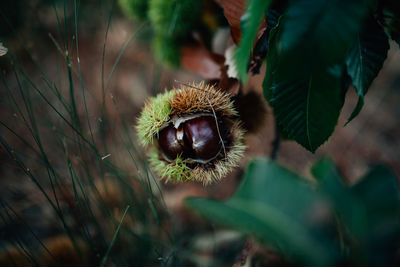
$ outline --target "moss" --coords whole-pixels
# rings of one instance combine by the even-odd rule
[[[119,4],[123,12],[128,16],[137,19],[142,20],[146,19],[148,10],[148,0],[119,0]]]
[[[171,118],[169,117],[171,110],[170,101],[173,99],[174,91],[168,91],[162,94],[159,94],[155,97],[150,98],[150,99],[146,104],[138,120],[136,128],[140,142],[144,145],[147,145],[153,142],[154,137],[158,132],[162,125],[167,122]]]

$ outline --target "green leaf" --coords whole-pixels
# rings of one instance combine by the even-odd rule
[[[284,134],[297,142],[310,151],[313,152],[330,137],[337,123],[344,100],[344,91],[343,70],[341,65],[353,44],[368,10],[369,1],[359,0],[346,1],[342,0],[297,0],[290,3],[285,15],[281,17],[278,28],[275,33],[270,36],[269,44],[270,48],[267,58],[267,72],[263,86],[265,96],[273,109],[277,121]]]
[[[279,57],[285,61],[294,63],[293,69],[299,71],[297,68],[303,65],[310,65],[314,62],[326,66],[343,62],[346,56],[353,45],[356,36],[362,24],[364,18],[367,13],[369,0],[299,0],[291,2],[282,23],[282,35],[279,41]]]
[[[368,240],[363,246],[363,250],[364,254],[368,259],[370,263],[374,263],[375,266],[396,266],[395,257],[400,241],[400,222],[399,218],[400,210],[400,190],[397,177],[387,168],[383,166],[377,166],[356,184],[351,189],[353,194],[365,205],[367,217],[366,224],[368,227]]]
[[[275,117],[284,130],[292,138],[308,150],[313,152],[330,137],[337,123],[340,112],[343,105],[343,101],[341,92],[340,68],[326,70],[326,71],[311,73],[303,80],[295,80],[289,81],[274,79],[271,88],[272,96],[269,101],[274,111]]]
[[[148,7],[148,0],[118,0],[119,4],[123,12],[128,16],[142,20],[146,19],[147,15]]]
[[[329,159],[322,159],[313,165],[311,171],[313,175],[318,181],[318,189],[331,201],[333,206],[350,231],[350,233],[360,241],[364,240],[367,234],[366,215],[366,211],[362,202],[352,194],[350,190],[344,183],[334,163]]]
[[[318,188],[330,199],[338,214],[353,237],[357,244],[359,252],[361,252],[361,258],[372,266],[395,266],[394,261],[394,256],[400,242],[400,222],[399,218],[400,210],[400,193],[397,179],[392,172],[385,167],[381,166],[376,167],[356,184],[350,188],[345,186],[333,162],[327,159],[323,159],[315,164],[312,169],[312,173],[318,180]]]
[[[248,6],[244,14],[241,19],[241,23],[242,37],[241,41],[236,51],[235,55],[236,65],[240,79],[245,83],[247,80],[247,71],[251,50],[262,19],[272,0],[248,0]]]
[[[382,9],[380,14],[378,14],[378,17],[386,32],[390,37],[393,40],[400,46],[400,5],[399,1],[395,0],[388,0],[382,2]]]
[[[356,117],[363,107],[364,101],[364,97],[368,89],[371,85],[373,81],[380,71],[387,56],[387,52],[389,48],[388,38],[383,29],[374,18],[370,17],[367,21],[362,32],[357,35],[355,44],[348,56],[346,60],[347,71],[352,80],[352,83],[356,90],[359,96],[359,99],[356,107],[352,113],[346,124]]]
[[[342,88],[342,71],[339,66],[304,71],[302,76],[288,74],[288,68],[279,59],[278,50],[280,35],[280,25],[272,30],[269,41],[270,49],[267,58],[267,71],[263,85],[264,90],[264,94],[273,109],[275,117],[284,134],[297,142],[310,151],[313,152],[323,143],[327,140],[332,133],[337,123],[338,117],[344,102]]]
[[[310,184],[296,175],[274,163],[262,158],[252,160],[245,172],[243,182],[237,191],[230,199],[223,201],[201,198],[190,198],[185,201],[193,209],[211,221],[235,228],[245,233],[253,235],[263,242],[273,243],[286,254],[305,262],[309,266],[324,266],[332,263],[337,254],[333,242],[328,242],[327,236],[315,221],[315,208],[328,209],[319,194],[311,188]]]
[[[400,190],[397,178],[387,167],[378,165],[374,168],[356,184],[351,187],[352,192],[364,202],[368,210],[368,218],[370,221],[369,227],[376,228],[378,224],[383,223],[384,220],[395,220],[397,227],[400,227],[398,217],[400,213]]]

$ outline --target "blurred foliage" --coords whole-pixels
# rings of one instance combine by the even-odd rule
[[[143,20],[147,17],[148,7],[148,0],[119,0],[119,3],[122,10],[126,15],[131,17],[135,19]]]
[[[268,24],[266,36],[271,30],[267,46],[257,43],[255,47],[269,47],[267,54],[267,68],[263,87],[265,96],[272,107],[283,136],[296,141],[308,150],[313,152],[330,137],[337,123],[344,100],[344,96],[351,82],[359,96],[359,100],[348,122],[355,118],[362,108],[365,94],[382,67],[389,48],[388,39],[390,38],[398,42],[400,10],[399,5],[396,1],[388,0],[369,1],[357,0],[345,1],[339,0],[331,1],[325,0],[273,1],[270,9],[264,0],[265,7],[258,4],[257,0],[250,0],[246,12],[243,16],[242,28],[244,36],[237,50],[236,61],[241,79],[245,81],[247,77],[248,66],[253,47],[254,38],[262,17],[265,13]],[[277,11],[281,14],[278,26],[273,22],[276,15],[270,16]],[[263,7],[264,13],[256,9]]]
[[[12,31],[9,30],[11,24],[14,28],[20,28],[23,23],[26,16],[22,1],[9,1],[11,2],[6,5],[2,5],[2,9],[0,15],[0,36],[5,37],[12,34]],[[5,17],[5,14],[7,14],[7,17]]]
[[[246,10],[241,19],[241,27],[243,31],[242,38],[241,42],[237,49],[235,56],[238,74],[241,79],[246,82],[247,78],[248,66],[248,59],[253,46],[253,43],[256,37],[260,24],[262,20],[265,15],[265,12],[269,7],[272,1],[270,0],[250,0]]]
[[[398,45],[400,45],[400,2],[395,0],[382,0],[377,2],[377,18],[381,25],[383,25],[386,32],[390,37],[392,39],[397,42]]]
[[[400,242],[400,194],[398,180],[390,170],[383,166],[376,166],[356,184],[350,187],[345,186],[334,164],[328,159],[321,160],[313,166],[312,173],[318,182],[312,183],[273,162],[263,158],[253,160],[248,166],[244,174],[242,183],[236,193],[227,200],[221,201],[204,198],[187,198],[186,203],[192,208],[210,221],[237,229],[247,234],[253,235],[262,242],[270,245],[286,255],[292,262],[307,266],[333,266],[347,263],[352,266],[395,266]]]
[[[202,7],[202,1],[176,0],[152,0],[149,4],[148,16],[153,25],[154,31],[158,34],[162,33],[167,34],[172,38],[181,37],[187,34],[194,28],[196,28],[195,24],[197,23]]]
[[[149,1],[133,0],[120,0],[119,2],[122,9],[125,13],[132,17],[142,20],[148,19],[154,31],[153,46],[154,52],[156,57],[160,62],[164,62],[171,67],[178,67],[180,64],[180,47],[189,40],[192,40],[192,35],[194,31],[204,28],[203,23],[201,19],[201,15],[203,11],[203,5],[205,1],[175,0],[153,0]]]
[[[184,40],[190,39],[192,30],[198,27],[199,17],[201,10],[201,5],[202,1],[179,0],[152,0],[149,4],[148,16],[154,30],[154,46],[153,46],[155,54],[161,62],[166,62],[175,67],[180,65],[180,47]]]

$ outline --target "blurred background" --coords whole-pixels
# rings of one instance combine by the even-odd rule
[[[0,87],[0,266],[85,266],[103,264],[107,266],[230,266],[236,262],[247,238],[238,232],[209,223],[185,207],[183,200],[188,196],[204,196],[221,199],[231,196],[240,182],[243,168],[251,157],[270,154],[275,135],[273,114],[262,96],[263,65],[259,74],[251,77],[248,83],[242,86],[243,93],[257,94],[262,101],[263,116],[257,117],[258,128],[247,135],[247,152],[239,167],[219,183],[205,187],[199,183],[166,184],[158,179],[148,167],[144,149],[138,145],[134,130],[136,120],[147,98],[165,90],[178,87],[180,82],[202,81],[209,78],[187,66],[159,60],[167,54],[153,52],[158,49],[153,37],[156,30],[147,19],[140,20],[129,15],[122,1],[85,1],[17,0],[1,4],[0,41],[8,53],[0,57],[1,78]],[[332,158],[348,184],[352,184],[374,164],[382,163],[387,165],[400,177],[400,54],[398,45],[391,42],[388,57],[381,71],[367,94],[363,111],[348,126],[343,126],[357,102],[355,90],[349,90],[338,125],[332,137],[313,155],[294,142],[284,141],[280,145],[277,161],[306,177],[311,177],[309,170],[312,163],[326,155]],[[217,7],[212,6],[200,17],[216,23],[207,22],[209,43],[226,50],[230,42],[229,27]],[[255,244],[255,260],[259,256],[277,264],[285,261],[269,248]],[[164,48],[175,50],[176,43],[164,44]],[[173,42],[187,42],[178,38]]]

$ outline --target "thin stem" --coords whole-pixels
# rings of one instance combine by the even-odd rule
[[[275,120],[275,135],[274,139],[271,144],[272,144],[272,149],[270,155],[270,159],[272,160],[276,160],[279,151],[281,139],[280,134],[279,128],[277,123]]]
[[[118,234],[120,230],[121,226],[130,207],[129,204],[126,208],[124,213],[116,230],[109,246],[106,253],[101,262],[101,265],[99,266],[104,266],[106,264],[109,254],[110,253],[113,246],[116,240]]]
[[[249,237],[246,242],[240,254],[239,258],[233,266],[234,267],[244,266],[247,260],[249,254],[252,248],[252,239],[253,238]]]

